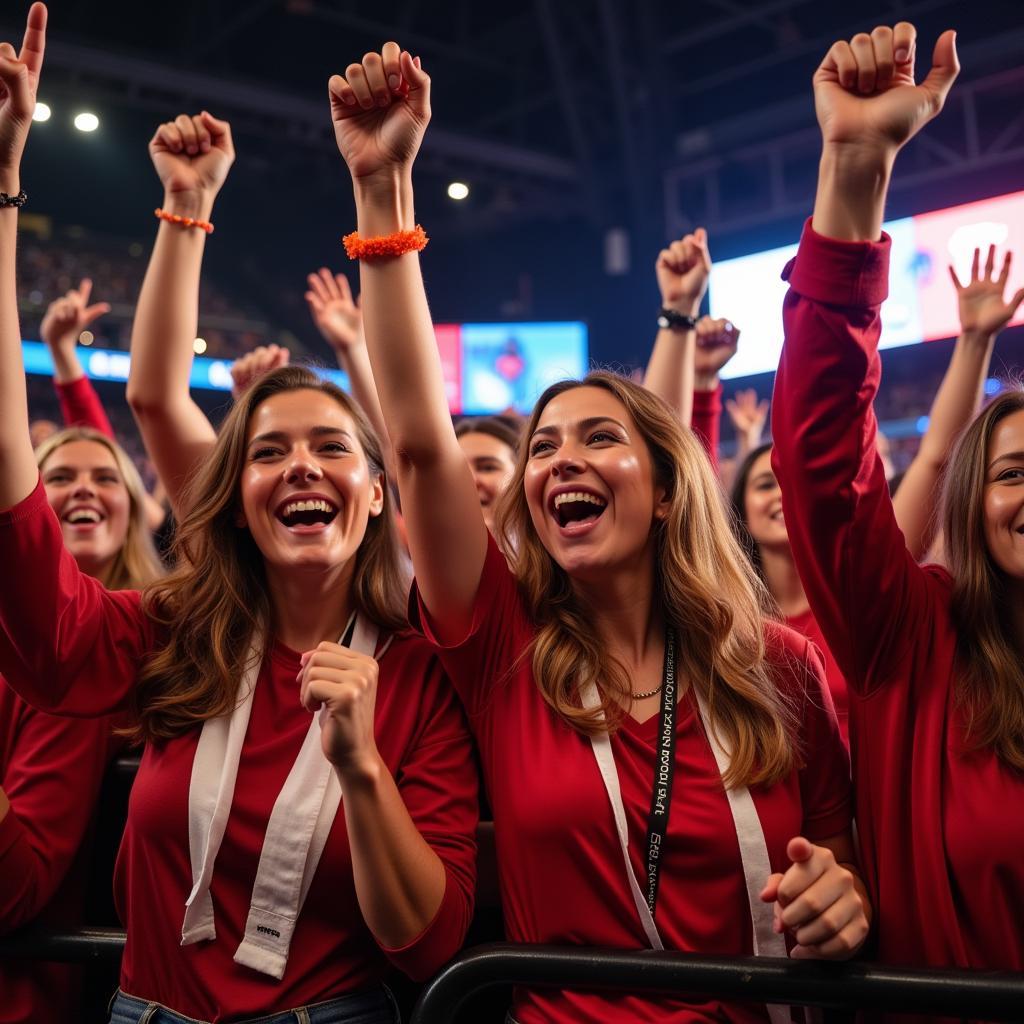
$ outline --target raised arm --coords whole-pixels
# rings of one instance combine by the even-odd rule
[[[950,274],[957,293],[961,329],[949,365],[931,407],[928,426],[916,455],[905,473],[893,500],[896,517],[911,555],[919,561],[926,557],[937,532],[937,501],[942,471],[958,435],[969,423],[981,403],[996,336],[1009,322],[1024,298],[1024,288],[1017,291],[1007,303],[1003,299],[1011,264],[1011,253],[1006,253],[999,274],[995,273],[995,245],[989,249],[983,273],[980,269],[980,251],[975,248],[970,282],[962,285],[951,265]]]
[[[395,474],[388,431],[377,392],[363,330],[362,313],[358,302],[354,301],[347,277],[340,273],[333,273],[327,268],[321,268],[318,273],[310,273],[307,278],[308,288],[305,298],[315,325],[323,338],[331,346],[340,368],[348,375],[352,395],[363,410],[380,438],[390,464],[386,467],[391,478]]]
[[[11,203],[21,191],[20,164],[32,119],[44,51],[47,11],[43,3],[35,3],[29,10],[25,34],[20,53],[8,42],[0,43],[0,211],[0,510],[9,509],[27,497],[35,487],[39,475],[30,438],[27,396],[16,295],[15,259],[18,207]]]
[[[671,244],[659,254],[654,266],[662,303],[662,319],[667,325],[659,327],[644,379],[645,387],[666,401],[686,427],[691,425],[693,406],[694,372],[693,364],[696,339],[695,323],[702,299],[706,291],[711,265],[705,229],[699,228],[694,232]],[[673,323],[672,313],[684,318],[681,322]]]
[[[705,316],[698,321],[696,328],[696,342],[694,356],[694,380],[692,429],[705,448],[714,469],[719,472],[719,447],[722,400],[721,369],[736,354],[740,332],[728,319]]]
[[[410,546],[421,595],[441,639],[461,639],[469,625],[472,606],[484,566],[488,537],[468,464],[456,440],[447,405],[440,361],[416,251],[360,263],[361,301],[368,352],[396,460]],[[415,224],[411,170],[430,116],[430,79],[413,58],[394,43],[387,43],[380,54],[372,52],[329,81],[329,92],[337,142],[353,179],[359,234],[363,239],[414,230]]]
[[[932,71],[921,85],[914,85],[914,28],[905,23],[834,44],[814,77],[815,104],[824,142],[814,216],[789,273],[790,289],[784,307],[785,342],[777,376],[773,406],[773,465],[782,489],[787,529],[803,585],[833,654],[852,688],[867,689],[880,679],[878,671],[926,612],[927,593],[923,573],[908,555],[895,520],[882,467],[875,450],[876,422],[872,406],[879,380],[880,307],[887,290],[889,241],[880,237],[887,183],[899,148],[939,111],[958,71],[953,33],[943,34],[936,46]]]
[[[198,319],[200,273],[207,235],[202,228],[161,220],[137,307],[131,342],[132,363],[126,394],[146,446],[178,517],[182,516],[183,491],[189,476],[214,445],[216,435],[206,416],[190,396],[189,383]],[[163,212],[209,223],[216,198],[235,156],[229,125],[205,112],[194,116],[183,115],[160,126],[149,144],[150,155],[164,189]]]

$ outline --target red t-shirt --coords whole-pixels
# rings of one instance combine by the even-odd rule
[[[846,682],[839,667],[832,654],[812,611],[808,608],[804,613],[785,617],[786,624],[812,642],[820,653],[825,672],[825,677],[836,712],[844,743],[849,747],[849,720],[848,699]]]
[[[109,438],[114,439],[114,433],[101,401],[90,380],[84,376],[71,382],[59,383],[55,380],[54,385],[59,401],[62,415],[66,427],[81,426],[92,427]]]
[[[888,963],[1024,971],[1024,779],[987,750],[969,752],[956,696],[956,629],[951,617],[951,578],[943,568],[917,565],[904,546],[875,444],[877,426],[872,404],[880,380],[880,306],[887,294],[889,242],[855,243],[822,238],[807,224],[796,260],[786,268],[791,287],[784,305],[785,340],[773,398],[774,468],[782,489],[786,522],[795,561],[816,619],[849,687],[850,727],[863,865],[874,892],[880,958]]]
[[[52,927],[80,926],[88,855],[83,848],[107,764],[120,745],[113,735],[111,718],[76,720],[45,714],[31,707],[0,679],[0,783],[11,804],[0,825],[0,934],[6,934],[32,921]],[[79,971],[70,965],[0,959],[0,1024],[61,1024],[78,1016]]]
[[[612,814],[589,740],[566,724],[541,697],[525,652],[535,635],[511,572],[491,540],[468,635],[460,643],[441,647],[441,658],[468,709],[494,813],[497,852],[506,929],[510,941],[640,949],[648,946],[628,885]],[[717,767],[688,690],[680,699],[673,802],[655,918],[666,948],[707,954],[752,954],[751,918],[734,825]],[[805,767],[777,785],[752,789],[773,867],[784,871],[786,842],[799,833],[818,840],[843,832],[851,822],[848,762],[816,657],[806,642],[784,627],[767,625],[768,641],[781,684],[793,693],[802,718]],[[764,1007],[546,990],[518,990],[512,1015],[522,1024],[558,1024],[583,1021],[621,1022],[764,1021]],[[659,719],[658,714],[641,724],[629,717],[611,740],[629,828],[632,865],[638,878],[647,877],[642,855],[651,800]],[[418,611],[425,632],[431,636],[424,608]]]
[[[431,975],[460,948],[471,914],[475,873],[476,777],[471,742],[459,703],[434,653],[422,639],[406,634],[396,638],[381,657],[375,717],[376,740],[383,759],[393,773],[413,821],[446,866],[444,899],[432,923],[410,945],[398,950],[381,949],[363,921],[356,898],[343,810],[338,813],[296,927],[285,974],[281,982],[234,963],[232,957],[242,938],[263,838],[271,810],[308,730],[311,715],[300,706],[298,686],[299,654],[278,644],[271,647],[261,669],[240,760],[233,802],[211,884],[218,939],[185,947],[180,946],[185,901],[192,885],[188,838],[188,790],[199,729],[159,745],[147,745],[130,799],[126,828],[115,872],[115,900],[128,934],[120,985],[130,994],[162,1003],[185,1015],[213,1022],[259,1016],[329,999],[379,983],[393,964],[417,979]],[[136,591],[108,592],[80,571],[62,546],[59,526],[40,486],[23,503],[0,515],[0,562],[19,586],[0,588],[0,670],[26,699],[69,715],[93,716],[124,706],[141,662],[157,643]]]

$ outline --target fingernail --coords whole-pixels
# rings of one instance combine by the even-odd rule
[[[343,99],[343,101],[346,105],[351,106],[356,105],[356,100],[355,96],[351,94],[347,94]]]
[[[895,55],[895,60],[900,63],[906,62],[909,52],[907,48],[901,48],[896,50]]]
[[[397,89],[401,80],[397,74],[390,74],[388,77],[388,86],[393,90]]]

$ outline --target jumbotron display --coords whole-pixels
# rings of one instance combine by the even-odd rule
[[[951,263],[962,281],[969,280],[974,248],[980,248],[983,263],[990,243],[997,245],[997,270],[1007,248],[1018,257],[1007,291],[1019,288],[1024,271],[1024,191],[884,223],[884,229],[892,238],[889,298],[882,306],[882,348],[891,348],[956,336],[959,330],[956,294],[946,268]],[[797,243],[713,264],[709,286],[711,316],[733,319],[742,331],[739,351],[724,370],[722,377],[743,377],[776,370],[782,345],[781,309],[787,286],[780,276],[785,265],[797,252]],[[1010,323],[1024,323],[1024,305]]]
[[[542,391],[550,384],[563,378],[584,376],[588,365],[588,341],[586,324],[578,322],[435,324],[450,411],[455,414],[494,414],[512,409],[527,414]],[[84,348],[78,351],[87,375],[96,380],[126,382],[131,359],[126,351]],[[231,387],[230,361],[200,357],[194,357],[190,383],[193,388],[229,391]],[[27,373],[52,374],[54,368],[47,348],[39,341],[24,341],[23,356]],[[347,376],[337,369],[317,369],[347,390]]]

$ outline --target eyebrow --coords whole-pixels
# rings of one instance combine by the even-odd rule
[[[55,472],[69,472],[74,473],[80,471],[80,467],[69,466],[64,464],[58,464],[54,465],[47,465],[42,471],[43,475],[45,476]],[[95,467],[87,467],[85,470],[91,473],[104,472],[119,474],[119,470],[114,466],[99,466]]]
[[[585,431],[603,423],[610,423],[614,424],[625,433],[628,433],[625,426],[620,422],[614,418],[609,416],[595,416],[579,421],[577,426]],[[559,431],[557,427],[553,426],[538,427],[530,438],[540,435],[557,435]]]
[[[284,431],[270,431],[254,436],[248,446],[264,442],[275,442],[284,443],[290,440],[290,435]],[[342,428],[323,425],[313,426],[309,432],[310,437],[322,437],[328,435],[340,435],[352,439],[348,431]]]
[[[993,460],[989,465],[989,471],[1002,461],[1024,461],[1024,451],[1015,451],[1000,456]]]
[[[751,476],[751,482],[755,483],[762,480],[775,480],[775,474],[771,471],[765,470]]]

